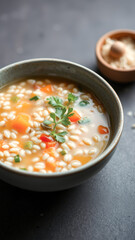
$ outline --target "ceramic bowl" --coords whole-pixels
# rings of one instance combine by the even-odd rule
[[[134,39],[135,41],[135,31],[129,30],[115,30],[117,31],[112,31],[102,36],[99,40],[96,45],[96,52],[97,64],[99,69],[104,76],[113,81],[115,81],[121,83],[125,83],[135,81],[135,67],[128,70],[119,69],[115,69],[108,64],[103,58],[101,54],[101,50],[103,45],[104,45],[106,39],[109,38],[115,38],[119,40],[122,37],[130,37]]]
[[[21,171],[21,170],[10,167],[1,162],[0,165],[0,179],[18,187],[25,189],[37,191],[55,191],[67,189],[75,186],[80,184],[104,167],[114,152],[115,148],[119,141],[122,132],[123,126],[123,113],[122,106],[119,99],[117,95],[110,85],[101,77],[94,72],[80,65],[70,62],[62,60],[52,59],[34,59],[20,62],[10,65],[0,70],[0,87],[10,84],[13,80],[30,77],[43,76],[57,76],[66,78],[71,79],[75,82],[87,87],[87,89],[95,93],[95,94],[104,105],[108,113],[110,119],[111,129],[111,135],[109,143],[105,150],[95,159],[84,165],[76,169],[63,173],[57,173],[45,174],[34,172]]]

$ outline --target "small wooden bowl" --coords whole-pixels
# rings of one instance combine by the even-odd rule
[[[115,38],[119,40],[120,38],[125,37],[130,37],[134,39],[135,41],[135,31],[131,30],[115,30],[117,31],[112,31],[102,36],[99,40],[96,45],[96,55],[98,67],[102,74],[109,79],[113,81],[119,82],[121,83],[125,83],[135,81],[135,67],[127,70],[123,69],[116,69],[110,66],[103,58],[101,54],[101,49],[104,44],[106,39],[109,38]]]

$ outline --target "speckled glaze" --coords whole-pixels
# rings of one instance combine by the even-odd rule
[[[119,38],[124,37],[130,37],[134,39],[135,41],[135,31],[131,30],[115,30],[108,33],[107,33],[101,37],[98,41],[96,45],[96,52],[97,64],[99,69],[104,76],[113,81],[121,83],[126,83],[135,81],[135,68],[127,69],[129,70],[121,69],[115,69],[108,64],[103,58],[101,54],[101,49],[107,38],[115,38],[119,40]]]
[[[97,158],[82,166],[76,169],[63,173],[58,173],[44,174],[35,172],[31,173],[26,171],[22,171],[5,165],[2,163],[0,163],[0,179],[18,187],[25,189],[37,191],[55,191],[67,189],[75,186],[80,184],[103,168],[113,154],[118,143],[122,132],[123,126],[123,110],[119,99],[117,95],[110,85],[100,76],[94,72],[80,65],[70,62],[64,60],[52,59],[32,59],[13,64],[1,69],[0,72],[0,87],[6,85],[15,80],[26,77],[47,76],[57,76],[72,79],[73,81],[81,84],[94,93],[104,105],[109,115],[111,126],[111,135],[109,143],[107,147],[104,152],[100,154]]]

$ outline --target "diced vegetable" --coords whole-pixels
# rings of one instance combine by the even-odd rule
[[[52,85],[50,84],[49,84],[44,87],[40,88],[41,91],[46,93],[51,94],[53,91]]]
[[[72,113],[73,113],[73,115],[69,117],[68,117],[71,122],[76,122],[80,120],[81,118],[79,114],[78,115],[77,111],[74,110]]]
[[[23,114],[19,114],[12,122],[12,128],[19,132],[20,133],[25,133],[27,128],[30,126],[29,119],[30,121],[30,119],[29,115],[25,114],[21,113]]]
[[[28,149],[31,150],[33,146],[33,142],[32,141],[28,141],[24,143],[24,149]]]
[[[56,166],[56,162],[46,162],[46,169],[48,170],[52,170],[50,171],[55,172]]]
[[[63,149],[60,153],[62,154],[60,155],[65,155],[66,153],[65,149],[64,151]]]
[[[89,101],[85,100],[82,101],[78,104],[82,107],[87,106],[89,103]]]
[[[69,103],[74,103],[78,98],[78,96],[73,95],[75,94],[69,93],[68,95],[68,99]]]
[[[0,151],[4,151],[5,149],[2,148],[3,145],[7,145],[7,143],[5,141],[1,140],[0,141]]]
[[[14,160],[16,163],[20,162],[20,158],[19,155],[16,155],[14,158]]]
[[[34,101],[32,100],[36,101],[40,99],[40,97],[38,96],[34,96],[28,100],[32,101]]]
[[[16,96],[13,96],[10,98],[11,102],[16,103],[20,100],[20,98]]]
[[[56,146],[56,142],[54,141],[52,142],[46,142],[46,148],[56,147],[54,146]]]
[[[45,120],[41,123],[41,127],[44,129],[51,129],[51,126],[49,126],[52,122],[53,121]]]
[[[44,152],[44,153],[48,153],[51,157],[55,157],[55,154],[56,152],[54,147],[49,147],[51,148],[46,148]]]
[[[100,125],[98,127],[98,132],[101,134],[108,134],[109,133],[109,129],[107,127]]]
[[[54,142],[53,138],[50,136],[45,134],[41,134],[40,139],[41,140],[43,140],[41,141],[45,143],[50,142]]]
[[[91,120],[86,117],[83,118],[78,121],[79,124],[86,124],[90,122],[90,121]]]
[[[52,137],[45,134],[41,134],[40,139],[41,141],[42,139],[42,143],[43,141],[46,145],[46,148],[49,148],[57,146],[56,145],[56,143]]]
[[[20,168],[20,170],[28,171],[27,170],[27,168]]]

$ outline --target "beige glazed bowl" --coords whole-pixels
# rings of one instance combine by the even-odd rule
[[[80,184],[104,167],[112,155],[119,141],[122,132],[123,126],[123,110],[119,99],[117,95],[110,85],[101,77],[94,72],[80,65],[70,62],[64,60],[52,59],[32,59],[13,64],[6,67],[0,70],[0,87],[10,84],[13,80],[30,77],[35,77],[52,76],[63,77],[71,80],[87,88],[88,91],[92,91],[99,99],[104,105],[108,113],[110,119],[111,129],[111,134],[109,143],[105,150],[95,159],[80,167],[73,170],[69,170],[68,172],[52,173],[49,174],[45,173],[32,172],[24,171],[10,167],[1,162],[0,163],[0,179],[18,187],[25,189],[37,191],[55,191],[67,189],[75,186]]]
[[[125,37],[130,37],[134,39],[135,41],[135,31],[129,30],[115,30],[117,31],[112,31],[102,36],[99,40],[96,45],[96,52],[97,64],[99,69],[104,76],[113,81],[121,83],[126,83],[135,81],[135,68],[132,68],[128,70],[119,69],[115,69],[108,64],[103,58],[101,54],[101,50],[103,45],[104,45],[106,39],[109,38],[115,38],[119,40],[120,38]]]

